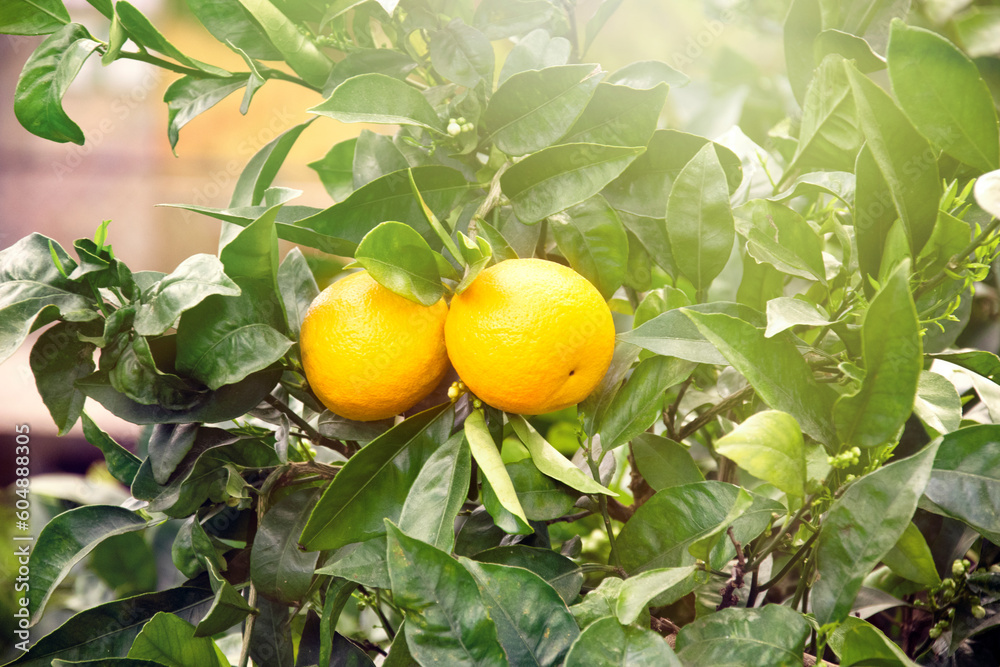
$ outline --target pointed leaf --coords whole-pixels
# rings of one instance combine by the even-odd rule
[[[61,0],[11,0],[0,7],[0,33],[14,35],[37,35],[50,34],[70,22],[70,16]]]
[[[96,368],[92,357],[97,347],[89,342],[81,341],[78,337],[78,328],[73,324],[59,323],[44,332],[33,345],[29,358],[29,362],[38,392],[57,427],[58,435],[64,435],[75,425],[83,410],[85,396],[75,385],[76,380],[90,375]]]
[[[657,598],[657,604],[665,606],[671,604],[694,589],[693,575],[696,570],[694,566],[683,567],[648,570],[625,580],[620,588],[615,609],[615,614],[621,623],[627,625],[633,624],[654,599]],[[661,594],[670,592],[669,598],[660,598]]]
[[[718,453],[731,459],[739,466],[759,478],[770,483],[790,495],[805,497],[806,467],[804,443],[799,425],[791,415],[780,411],[770,410],[752,415],[728,434],[717,440],[714,446]]]
[[[553,37],[543,28],[538,28],[521,37],[508,54],[505,59],[496,84],[501,85],[514,74],[529,70],[539,70],[551,67],[565,65],[569,59],[571,48],[569,41],[562,37]]]
[[[115,4],[115,14],[121,26],[135,42],[140,44],[144,47],[163,54],[186,66],[203,71],[213,76],[225,76],[229,74],[226,70],[194,60],[183,53],[163,36],[159,31],[140,10],[125,0],[118,0]]]
[[[796,151],[788,171],[796,168],[803,169],[817,168],[827,170],[853,171],[857,154],[864,140],[858,125],[857,114],[850,85],[844,67],[844,58],[838,55],[829,55],[823,59],[809,84],[803,104],[803,113]]]
[[[289,152],[301,134],[312,121],[306,121],[287,130],[258,150],[243,169],[236,184],[229,204],[230,208],[259,205],[263,203],[264,193],[272,185],[273,181]]]
[[[290,67],[309,84],[319,87],[324,84],[332,69],[333,63],[310,38],[301,32],[296,24],[268,0],[240,0],[241,5],[264,31],[272,44],[279,50]]]
[[[605,298],[609,299],[624,281],[626,264],[628,259],[628,238],[617,214],[600,195],[596,195],[550,218],[550,225],[560,250],[569,261],[571,267],[594,284]]]
[[[353,170],[353,188],[357,189],[380,177],[409,167],[407,160],[395,145],[391,137],[373,132],[369,130],[362,130],[354,146],[352,162]]]
[[[443,551],[450,552],[455,544],[455,519],[468,493],[471,471],[471,454],[463,434],[455,433],[429,457],[412,485],[400,512],[399,523],[400,530]]]
[[[604,487],[573,464],[568,459],[545,440],[523,416],[510,414],[508,418],[512,427],[520,440],[527,448],[536,467],[544,474],[584,493],[600,493],[616,497],[618,494]]]
[[[631,441],[631,451],[637,468],[653,490],[658,491],[668,487],[704,481],[704,475],[694,461],[687,447],[665,437],[648,433],[641,433]]]
[[[900,667],[917,667],[917,663],[909,659],[896,643],[887,637],[877,628],[866,621],[852,616],[845,619],[834,632],[830,635],[828,645],[838,656],[842,666],[878,664],[893,665]]]
[[[500,453],[487,426],[482,410],[474,410],[465,421],[464,429],[472,454],[483,476],[487,480],[501,507],[516,518],[516,528],[514,532],[527,534],[532,532],[506,469],[501,458]]]
[[[421,235],[411,227],[399,222],[382,222],[363,238],[355,253],[355,260],[367,269],[372,278],[394,293],[425,306],[432,306],[442,298],[444,289],[433,251]]]
[[[248,84],[246,75],[237,75],[229,78],[198,78],[191,76],[182,77],[169,86],[164,95],[164,100],[168,108],[168,137],[172,149],[176,148],[181,128],[200,114],[212,107],[229,95]]]
[[[282,55],[269,40],[268,35],[243,7],[238,0],[188,0],[187,5],[195,16],[218,41],[225,44],[231,44],[245,52],[250,57],[262,60],[281,60]]]
[[[791,297],[778,297],[768,301],[766,305],[768,322],[765,337],[770,338],[792,327],[802,325],[822,327],[832,325],[829,319],[820,312],[816,306],[802,299]]]
[[[922,508],[928,500],[932,503],[927,509],[962,521],[992,541],[1000,540],[1000,520],[995,509],[997,500],[1000,496],[1000,427],[993,425],[977,425],[958,430],[939,438],[941,446],[921,503]]]
[[[606,82],[602,82],[596,89],[592,98],[561,141],[565,143],[591,143],[627,146],[646,146],[653,135],[668,92],[668,86],[662,82],[652,87],[640,89]]]
[[[727,664],[754,664],[778,667],[794,667],[802,664],[805,641],[811,628],[804,617],[794,610],[781,605],[771,604],[758,609],[728,608],[701,618],[682,628],[677,637],[677,654],[684,664],[722,665]]]
[[[213,586],[217,590],[211,607],[195,628],[194,637],[210,637],[224,631],[241,622],[251,613],[255,613],[256,609],[247,602],[235,587],[217,573],[214,565],[209,565],[209,574]]]
[[[535,548],[521,545],[501,546],[481,551],[475,555],[475,560],[484,563],[493,563],[525,569],[535,573],[555,589],[567,604],[578,598],[583,582],[583,575],[578,565],[567,557],[548,549]]]
[[[916,525],[911,522],[906,528],[894,546],[881,560],[895,575],[932,587],[940,584],[941,579],[936,569],[933,557],[926,540]]]
[[[680,667],[680,661],[662,637],[648,629],[621,625],[616,618],[610,617],[598,620],[587,626],[574,643],[564,662],[565,667]]]
[[[258,591],[275,600],[291,604],[301,601],[310,587],[319,553],[299,550],[298,539],[314,507],[318,494],[317,490],[303,490],[286,496],[271,507],[264,515],[254,539],[250,562],[250,575]]]
[[[484,80],[492,86],[495,57],[492,45],[487,37],[479,31],[469,26],[460,18],[455,18],[446,26],[430,35],[429,40],[429,51],[432,65],[445,78],[468,88],[473,88],[480,80]]]
[[[962,401],[955,386],[947,379],[936,373],[929,371],[921,371],[914,406],[914,412],[927,426],[941,434],[948,433],[956,430],[961,426],[962,416]]]
[[[82,416],[82,425],[84,436],[88,442],[101,450],[110,473],[113,477],[126,486],[131,486],[141,462],[134,454],[117,443],[106,433],[84,412]]]
[[[278,267],[277,280],[287,318],[288,328],[293,338],[297,339],[302,321],[309,306],[319,293],[318,285],[304,256],[299,248],[292,248]]]
[[[156,336],[164,333],[175,324],[182,313],[197,305],[205,298],[213,294],[238,297],[240,289],[225,273],[221,261],[213,255],[196,254],[187,258],[171,273],[158,281],[143,293],[134,323],[136,333],[145,336]]]
[[[311,113],[327,116],[346,123],[365,122],[369,123],[415,125],[444,134],[443,125],[431,105],[416,88],[393,77],[378,73],[369,73],[351,77],[338,86],[325,101],[309,109]]]

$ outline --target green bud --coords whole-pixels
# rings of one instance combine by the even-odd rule
[[[854,457],[860,457],[861,451],[859,447],[855,446],[851,448],[851,452]]]
[[[929,632],[929,637],[932,639],[936,639],[940,637],[942,633],[941,629],[935,626]]]
[[[973,605],[970,611],[973,617],[977,619],[981,619],[985,617],[986,613],[985,608],[981,605]]]
[[[447,132],[450,136],[454,137],[460,134],[462,132],[460,125],[451,120],[447,126]]]
[[[954,577],[960,577],[965,574],[966,570],[965,566],[961,560],[955,560],[952,565],[951,571]]]

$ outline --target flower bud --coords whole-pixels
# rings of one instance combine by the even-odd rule
[[[985,617],[986,612],[985,608],[981,605],[973,605],[970,611],[973,617],[977,619],[981,619]]]

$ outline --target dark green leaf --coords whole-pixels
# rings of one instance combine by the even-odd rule
[[[25,63],[14,94],[14,112],[20,123],[30,132],[45,139],[57,142],[72,142],[80,145],[84,144],[85,138],[79,126],[69,118],[62,107],[62,98],[87,58],[97,49],[100,43],[94,40],[86,28],[78,23],[68,23],[55,31],[38,46]]]
[[[92,551],[88,567],[103,580],[114,593],[115,599],[156,590],[158,577],[156,557],[151,547],[140,532],[132,532],[114,536],[103,541]]]
[[[924,508],[927,500],[931,502],[926,508],[937,513],[963,521],[992,541],[1000,541],[1000,520],[995,510],[997,500],[1000,496],[1000,427],[993,425],[979,425],[961,429],[939,438],[941,445],[920,506]]]
[[[61,0],[13,0],[0,7],[0,32],[12,35],[42,35],[54,32],[70,21],[70,16]]]
[[[468,493],[471,473],[471,454],[463,434],[455,433],[429,457],[412,485],[400,512],[399,527],[408,534],[441,550],[450,552],[455,544],[455,519]]]
[[[626,233],[614,209],[598,194],[587,200],[551,217],[550,226],[560,250],[566,257],[574,269],[596,286],[605,299],[609,299],[624,281],[625,267],[628,257],[628,241]]]
[[[22,667],[50,667],[55,658],[69,662],[109,656],[125,656],[144,624],[158,612],[172,613],[188,620],[197,620],[207,609],[213,598],[212,590],[205,588],[180,587],[105,603],[75,614],[55,630],[37,641],[28,652],[8,665]],[[132,667],[126,663],[123,667]]]
[[[187,0],[187,5],[202,24],[220,42],[230,44],[242,50],[250,57],[262,60],[282,60],[281,52],[272,44],[261,26],[251,17],[238,0]]]
[[[333,64],[312,40],[300,31],[298,26],[275,6],[266,0],[239,0],[244,9],[251,15],[264,31],[272,44],[280,51],[288,65],[309,84],[318,87],[322,86],[330,74]]]
[[[497,89],[483,115],[483,123],[498,148],[510,155],[518,156],[537,151],[551,145],[567,131],[586,106],[599,82],[601,70],[598,66],[583,64],[550,67],[540,70],[530,70],[514,74]]]
[[[569,41],[561,37],[551,37],[548,31],[542,28],[538,28],[528,33],[517,42],[508,54],[501,69],[497,84],[502,84],[514,74],[529,70],[536,70],[565,65],[569,59],[571,48]]]
[[[362,130],[354,149],[353,158],[353,188],[359,188],[381,176],[410,167],[406,159],[393,142],[391,137],[375,133],[370,130]]]
[[[338,85],[324,102],[309,109],[311,113],[327,116],[346,123],[364,122],[369,123],[413,125],[420,126],[444,134],[443,125],[431,105],[417,89],[398,79],[379,73],[368,73],[355,76]]]
[[[333,200],[338,201],[347,198],[353,190],[353,163],[357,139],[351,139],[337,143],[331,147],[324,157],[306,165],[316,171],[327,192]]]
[[[332,579],[326,589],[320,624],[320,645],[317,665],[325,665],[329,664],[332,652],[332,641],[336,635],[334,631],[340,616],[344,608],[351,599],[353,591],[358,587],[355,583],[340,579]],[[404,631],[401,625],[398,629],[399,636]],[[302,649],[300,644],[300,657],[302,654]]]
[[[504,652],[497,638],[497,630],[484,605],[473,576],[448,554],[407,536],[386,519],[385,525],[388,532],[388,563],[394,602],[407,612],[407,643],[414,658],[422,663],[440,661],[450,665],[508,665]]]
[[[519,415],[512,414],[507,416],[513,429],[530,454],[535,466],[544,474],[584,493],[601,493],[613,496],[618,495],[600,484],[573,464],[538,433],[525,418]]]
[[[115,14],[121,26],[135,42],[140,44],[144,47],[163,54],[186,66],[201,70],[212,76],[225,76],[229,74],[226,70],[200,62],[188,57],[167,40],[148,19],[134,6],[125,0],[118,0],[115,4]]]
[[[486,563],[495,563],[530,570],[549,583],[560,595],[567,604],[578,598],[583,582],[583,575],[576,563],[564,556],[551,550],[530,547],[521,545],[495,547],[475,554],[475,560]]]
[[[779,411],[771,410],[754,414],[730,432],[715,442],[714,447],[718,453],[734,461],[737,465],[760,479],[770,483],[791,496],[805,497],[806,463],[804,443],[799,425],[791,415]]]
[[[171,559],[176,568],[190,579],[195,577],[211,568],[215,568],[216,572],[227,567],[227,562],[218,549],[217,545],[207,533],[196,515],[192,515],[186,519],[177,532],[171,547]]]
[[[259,205],[263,203],[264,193],[271,185],[286,157],[300,135],[312,121],[306,121],[284,132],[257,151],[244,168],[234,188],[229,207],[233,208]]]
[[[183,314],[178,329],[177,368],[200,380],[213,390],[241,380],[250,374],[266,368],[282,357],[293,343],[285,336],[286,318],[277,289],[278,248],[274,222],[277,209],[271,209],[244,229],[235,228],[236,234],[223,239],[220,257],[227,274],[242,289],[239,297],[212,295]]]
[[[474,410],[465,421],[464,430],[472,453],[481,473],[490,486],[493,494],[502,509],[510,513],[516,522],[513,532],[527,534],[532,532],[499,452],[497,445],[490,433],[481,410]],[[495,520],[498,516],[491,510]]]
[[[460,18],[455,18],[448,25],[429,36],[429,52],[432,66],[447,79],[469,88],[473,87],[482,79],[492,86],[495,57],[492,45],[487,37],[479,31],[469,26]]]
[[[182,77],[169,86],[164,95],[164,100],[168,108],[168,136],[172,149],[176,148],[181,128],[200,114],[210,108],[235,91],[247,85],[247,75],[238,75],[227,78],[198,78],[190,76]]]
[[[362,239],[355,253],[355,260],[367,269],[372,278],[391,291],[405,298],[425,306],[432,306],[442,298],[444,289],[432,249],[418,232],[408,225],[398,222],[383,222],[377,226]]]
[[[856,617],[847,617],[829,637],[828,645],[840,658],[840,665],[847,667],[854,665],[890,665],[902,667],[917,667],[917,663],[909,659],[899,646],[868,622]]]
[[[691,591],[696,586],[693,576],[696,570],[693,565],[684,567],[649,570],[631,577],[623,582],[619,592],[615,609],[615,615],[622,624],[630,625],[636,622],[640,614],[645,611],[655,597],[658,605],[670,605]],[[663,597],[663,593],[668,593],[668,597]]]
[[[580,494],[568,492],[568,489],[542,474],[531,460],[527,458],[504,464],[526,517],[532,521],[546,521],[558,518],[571,511]],[[494,514],[496,501],[492,489],[487,483],[483,485],[483,503]],[[517,532],[520,526],[505,516],[506,524],[502,525],[498,519],[497,523],[504,529],[513,528],[507,532]]]
[[[225,273],[222,263],[214,255],[196,254],[187,258],[170,274],[159,280],[150,288],[143,292],[134,323],[136,333],[145,336],[161,335],[174,325],[182,313],[197,305],[205,298],[213,294],[238,297],[240,289]]]
[[[858,113],[859,122],[875,165],[888,187],[892,204],[904,227],[912,255],[916,256],[929,238],[936,221],[941,188],[936,157],[928,142],[915,129],[885,91],[851,65],[846,64],[847,72]]]
[[[640,147],[623,147],[592,144],[564,144],[547,148],[528,156],[507,170],[500,179],[503,192],[510,198],[515,214],[522,223],[530,224],[589,199],[623,171],[644,149]]]
[[[303,599],[310,586],[318,557],[318,552],[300,551],[298,547],[298,539],[314,506],[318,494],[317,490],[309,489],[290,494],[276,503],[265,513],[254,539],[250,562],[250,575],[258,591],[275,600],[291,604]]]
[[[58,659],[52,660],[51,667],[163,667],[162,663],[146,660],[130,658],[101,658],[101,659],[82,661],[65,661]]]
[[[648,218],[663,218],[667,209],[668,197],[674,181],[685,166],[709,140],[702,137],[674,130],[657,130],[649,141],[646,152],[629,165],[602,193],[616,209]],[[730,192],[735,191],[742,179],[742,168],[739,159],[730,149],[714,143],[717,156],[725,171]]]
[[[662,83],[647,89],[642,89],[602,82],[596,89],[586,107],[562,139],[562,143],[591,143],[626,146],[645,146],[653,135],[668,92],[668,86]]]
[[[912,412],[923,361],[919,321],[909,288],[909,262],[895,271],[872,301],[866,313],[862,326],[863,357],[866,374],[859,391],[851,396],[843,396],[835,403],[833,415],[839,438],[847,446],[874,447],[897,439],[907,419]]]
[[[1000,166],[1000,141],[998,137],[997,116],[992,97],[975,64],[958,48],[942,36],[925,29],[908,26],[898,19],[893,21],[888,53],[889,69],[893,90],[904,112],[920,132],[934,145],[960,160],[982,171],[990,171]]]
[[[116,442],[106,433],[84,412],[82,416],[82,425],[84,436],[88,442],[101,450],[110,473],[113,477],[126,486],[130,486],[140,466],[141,462],[136,456]]]
[[[607,451],[624,444],[650,427],[661,415],[664,391],[688,378],[695,367],[695,363],[672,357],[657,356],[644,360],[639,364],[603,414],[599,426],[602,450]]]
[[[195,423],[189,424],[158,424],[152,428],[147,446],[150,464],[154,480],[161,485],[166,485],[174,472],[191,450],[198,435],[199,425]]]
[[[215,567],[210,565],[209,572],[212,584],[216,591],[212,606],[201,621],[196,625],[194,637],[210,637],[224,631],[242,621],[251,613],[255,613],[256,609],[247,602],[234,586],[224,579],[215,571]]]
[[[313,510],[299,540],[308,550],[333,549],[384,534],[383,518],[398,519],[406,497],[424,464],[447,437],[455,415],[452,410],[438,407],[411,417],[374,440],[350,458],[325,491]]]
[[[298,338],[301,323],[310,305],[319,293],[318,286],[305,258],[300,249],[292,248],[281,263],[277,273],[277,281],[287,318],[288,329],[294,339]]]
[[[643,477],[656,492],[668,487],[704,481],[704,475],[695,463],[687,447],[662,436],[646,433],[642,433],[632,439],[631,444],[633,457],[637,466]]]
[[[327,560],[327,564],[315,571],[320,574],[334,575],[364,586],[386,589],[391,588],[386,557],[387,538],[384,534],[359,543],[351,544],[336,550]]]
[[[259,609],[252,631],[249,643],[249,654],[254,663],[266,667],[294,667],[294,651],[289,609],[285,603],[275,602],[266,597],[260,596],[257,601]]]
[[[496,625],[498,638],[510,662],[516,665],[536,665],[540,667],[559,664],[566,651],[579,634],[576,622],[558,593],[538,575],[521,568],[489,563],[481,563],[460,557],[459,562],[475,579],[484,606]]]
[[[821,530],[816,552],[818,579],[812,589],[811,601],[816,618],[820,625],[842,621],[849,613],[865,576],[895,545],[912,519],[919,498],[929,480],[940,440],[936,440],[913,456],[890,464],[853,482],[830,508]]]
[[[574,643],[566,658],[565,667],[680,667],[681,663],[664,638],[648,629],[622,625],[613,616],[598,620],[587,626]]]
[[[409,56],[403,53],[385,48],[363,49],[349,53],[335,65],[333,70],[323,89],[324,96],[328,98],[335,88],[348,79],[363,74],[376,73],[402,80],[418,65]]]
[[[82,559],[99,543],[108,537],[146,528],[146,521],[130,511],[120,507],[105,505],[87,505],[63,512],[48,522],[44,527],[31,551],[30,564],[31,572],[28,609],[34,621],[36,621],[54,589],[76,563]]]
[[[692,282],[698,290],[706,290],[728,260],[735,237],[734,225],[725,173],[712,144],[706,144],[679,173],[671,188],[666,210],[667,230],[675,264]]]
[[[778,667],[794,667],[802,665],[805,641],[811,628],[803,616],[786,606],[771,604],[758,609],[728,608],[701,618],[682,628],[677,637],[677,655],[685,665],[757,664]]]
[[[940,585],[941,579],[936,569],[932,554],[925,538],[916,525],[911,522],[906,528],[891,550],[882,557],[882,562],[896,575],[930,587]]]
[[[831,415],[835,393],[827,386],[816,382],[808,365],[796,348],[791,337],[784,334],[765,339],[764,331],[743,320],[721,313],[715,314],[701,313],[686,307],[682,311],[694,322],[700,331],[750,383],[769,407],[791,414],[798,422],[804,432],[821,442],[832,443],[834,439]]]
[[[57,427],[58,435],[64,435],[75,425],[83,410],[85,395],[74,386],[75,381],[92,373],[96,368],[92,357],[97,347],[91,343],[82,341],[77,336],[78,328],[73,324],[59,323],[44,332],[33,345],[29,359],[30,366],[35,379],[37,390]]]

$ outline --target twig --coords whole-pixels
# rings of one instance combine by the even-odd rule
[[[308,434],[309,438],[320,445],[328,447],[342,454],[345,458],[349,458],[351,454],[350,450],[340,442],[323,436],[320,432],[294,411],[289,406],[279,399],[270,394],[264,396],[264,401],[287,416],[289,420],[301,429],[304,433]]]
[[[738,600],[734,591],[743,587],[746,562],[741,545],[735,538],[731,525],[727,530],[727,534],[736,549],[737,563],[733,570],[732,575],[726,585],[721,591],[722,599],[720,603],[717,607],[717,611],[725,608],[737,606]]]
[[[711,408],[692,422],[684,426],[679,433],[676,440],[680,441],[685,439],[713,420],[722,413],[743,402],[746,397],[753,393],[753,387],[748,385],[728,397]]]

